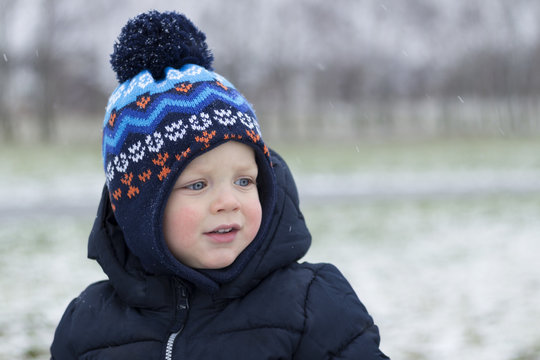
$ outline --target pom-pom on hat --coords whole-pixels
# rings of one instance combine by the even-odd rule
[[[192,22],[183,15],[171,12],[167,13],[161,13],[154,11],[142,14],[130,20],[123,29],[114,47],[114,51],[111,57],[111,65],[117,76],[118,81],[122,83],[134,77],[144,70],[148,70],[155,80],[163,79],[165,75],[164,71],[167,66],[179,69],[186,64],[197,64],[211,71],[213,56],[207,46],[205,34],[196,28]]]
[[[206,44],[204,35],[184,15],[173,12],[150,11],[131,19],[122,30],[111,56],[111,63],[120,83],[109,98],[103,125],[102,151],[107,185],[114,214],[129,248],[139,259],[148,272],[156,274],[171,274],[181,277],[206,290],[216,290],[220,284],[230,281],[238,275],[260,245],[269,224],[274,204],[275,181],[268,149],[263,142],[259,125],[252,107],[230,82],[211,70],[213,57]],[[192,159],[227,141],[237,141],[251,146],[255,151],[259,172],[257,181],[263,212],[263,219],[257,236],[232,265],[225,269],[201,271],[189,268],[176,259],[169,250],[163,237],[162,222],[163,214],[169,194],[179,174]]]

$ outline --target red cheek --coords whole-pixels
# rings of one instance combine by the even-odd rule
[[[187,207],[181,209],[176,213],[176,217],[175,222],[182,227],[181,231],[188,231],[196,228],[202,220],[195,210]]]

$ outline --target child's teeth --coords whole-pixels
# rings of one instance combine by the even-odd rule
[[[217,233],[226,233],[232,231],[232,229],[230,228],[228,229],[223,229],[217,230]]]

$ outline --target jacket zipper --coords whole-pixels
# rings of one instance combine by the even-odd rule
[[[176,337],[181,333],[184,328],[184,324],[187,314],[188,309],[189,311],[189,304],[187,295],[186,290],[183,286],[179,286],[181,295],[181,297],[177,304],[177,317],[181,318],[182,324],[179,330],[170,334],[166,344],[165,355],[165,360],[172,360],[174,344]],[[181,314],[180,317],[178,314]]]

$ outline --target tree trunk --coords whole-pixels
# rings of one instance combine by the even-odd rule
[[[10,78],[9,80],[10,69],[8,45],[8,38],[7,33],[8,27],[6,23],[9,17],[12,6],[12,3],[8,1],[2,1],[0,4],[0,80],[0,122],[1,136],[3,141],[12,141],[13,139],[14,133],[11,116],[11,108],[9,98],[8,100]]]
[[[38,118],[41,140],[45,142],[51,142],[55,136],[54,121],[55,111],[54,113],[55,88],[54,84],[55,70],[53,54],[54,54],[55,5],[55,0],[45,0],[44,5],[43,27],[40,36],[40,45],[38,46],[37,61],[37,70],[40,81],[38,111],[37,118]]]

